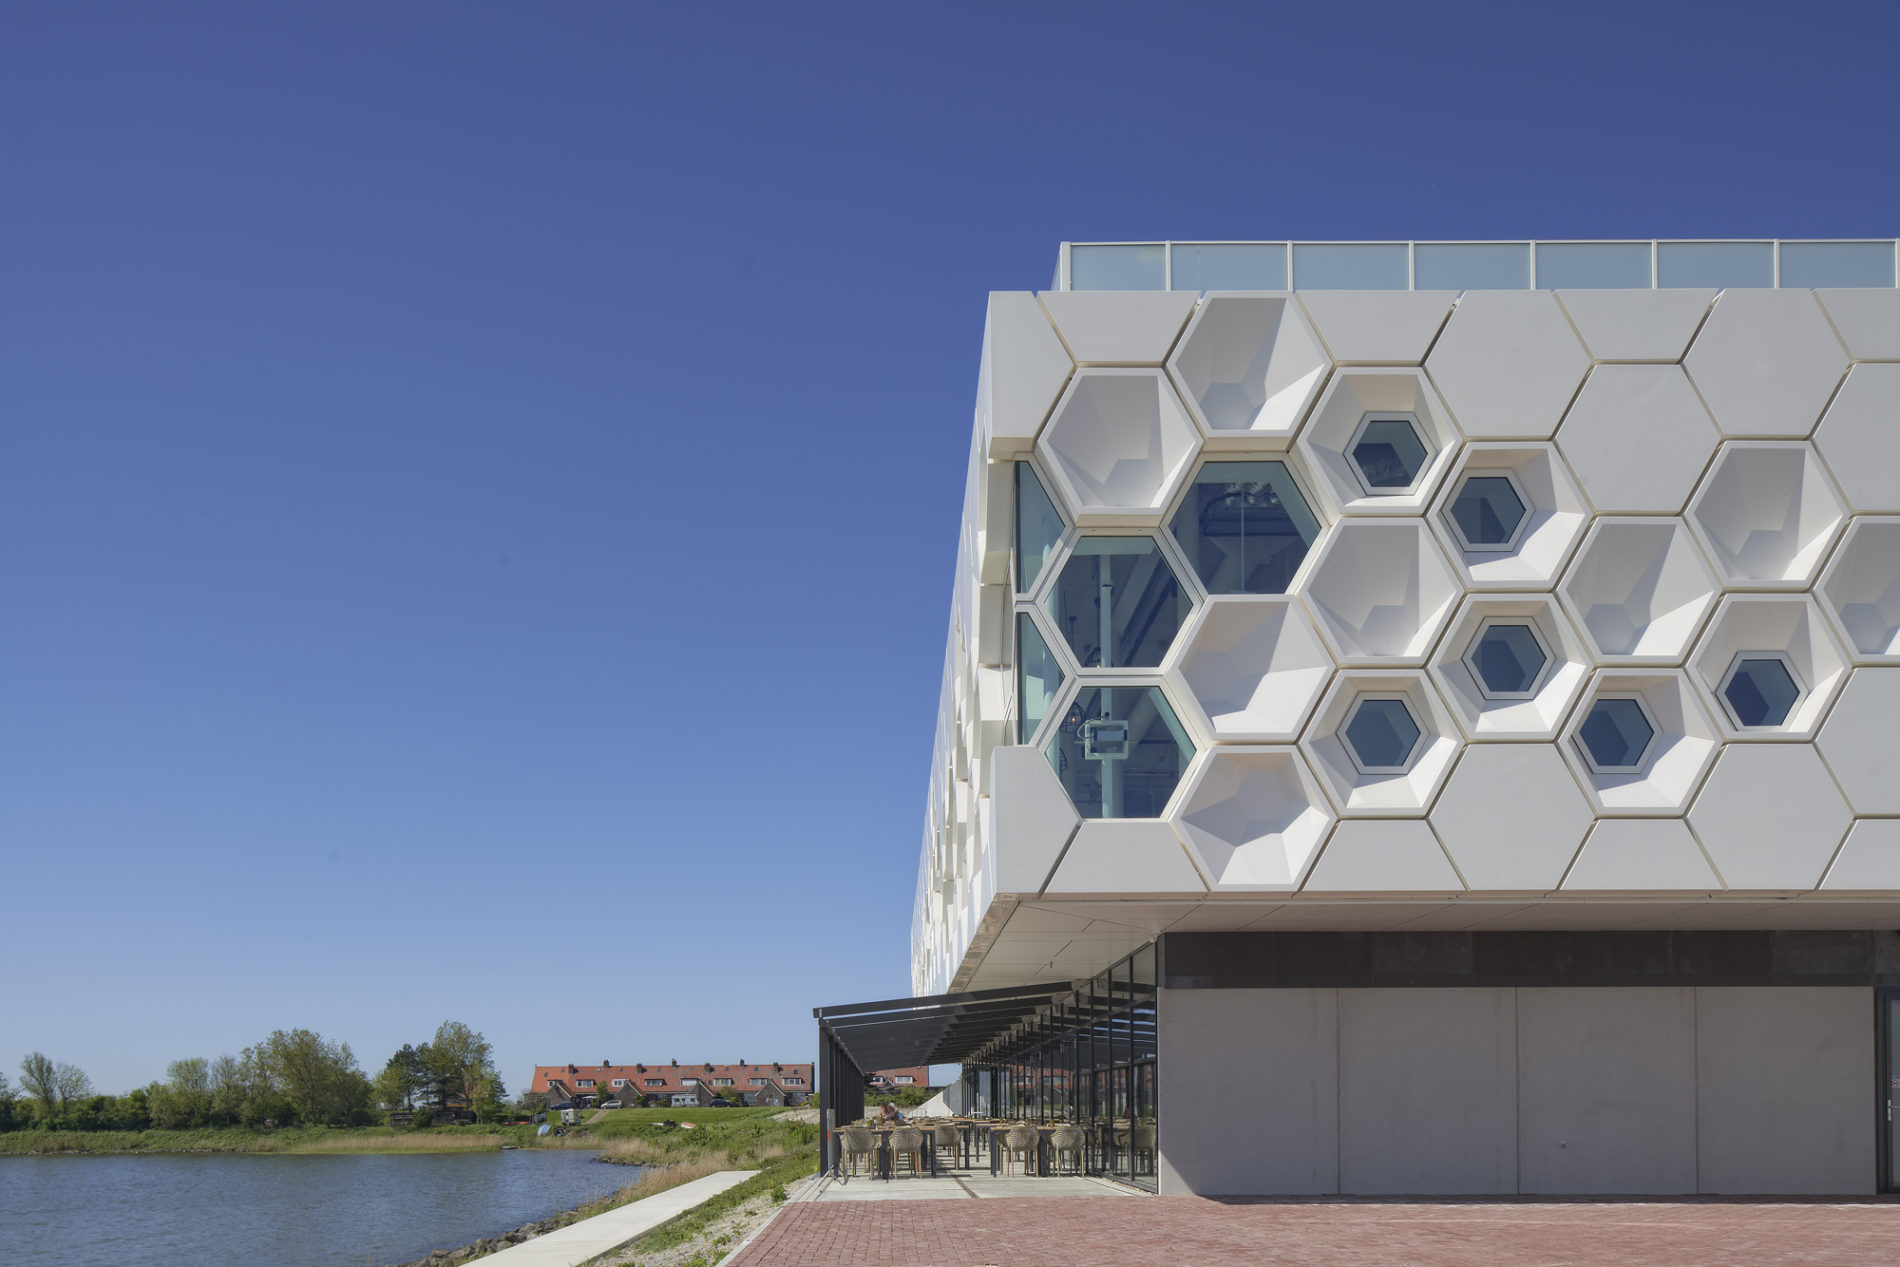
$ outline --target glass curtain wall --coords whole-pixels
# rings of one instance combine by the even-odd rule
[[[1157,948],[1151,943],[1088,982],[1086,986],[1053,1001],[965,1068],[979,1112],[1005,1119],[1042,1123],[1073,1122],[1084,1127],[1088,1145],[1085,1164],[1090,1172],[1110,1176],[1153,1190],[1157,1187],[1158,1125],[1156,1026]]]

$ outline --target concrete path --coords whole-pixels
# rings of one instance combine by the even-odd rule
[[[475,1261],[500,1267],[572,1267],[630,1241],[757,1174],[752,1171],[731,1171],[712,1174],[497,1252]]]

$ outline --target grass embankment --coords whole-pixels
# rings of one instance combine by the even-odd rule
[[[525,1144],[533,1140],[533,1128],[492,1126],[461,1126],[417,1130],[385,1127],[348,1128],[304,1127],[263,1130],[240,1128],[211,1128],[191,1130],[103,1131],[17,1131],[0,1133],[0,1155],[87,1154],[198,1153],[325,1155],[360,1153],[413,1154],[498,1150],[505,1144]]]

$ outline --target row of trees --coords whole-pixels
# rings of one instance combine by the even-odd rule
[[[368,1125],[382,1120],[379,1110],[424,1108],[436,1112],[465,1107],[483,1121],[505,1112],[503,1083],[493,1067],[491,1047],[480,1033],[452,1020],[439,1027],[432,1041],[402,1047],[373,1081],[363,1072],[347,1043],[330,1041],[307,1029],[279,1030],[237,1056],[193,1057],[170,1062],[165,1079],[117,1096],[97,1095],[84,1071],[34,1051],[23,1060],[18,1090],[0,1073],[0,1129],[128,1130],[309,1125]]]

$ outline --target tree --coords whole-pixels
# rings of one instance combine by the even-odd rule
[[[254,1063],[294,1109],[297,1118],[310,1123],[344,1124],[354,1111],[367,1107],[371,1089],[368,1079],[363,1076],[347,1043],[328,1042],[311,1030],[275,1031],[254,1049],[246,1049],[246,1059]]]
[[[209,1066],[208,1077],[210,1099],[209,1110],[212,1121],[221,1125],[234,1125],[242,1119],[244,1102],[247,1096],[246,1071],[237,1058],[227,1054],[214,1059]]]
[[[493,1067],[491,1046],[482,1034],[459,1022],[444,1021],[426,1048],[426,1057],[438,1106],[446,1108],[448,1095],[461,1095],[471,1106],[484,1101],[500,1102],[501,1080]]]
[[[421,1050],[406,1044],[391,1056],[375,1080],[374,1091],[377,1101],[390,1108],[413,1108],[415,1094],[427,1088],[429,1077],[426,1043]]]
[[[31,1052],[21,1062],[21,1087],[25,1094],[39,1105],[41,1115],[50,1123],[59,1106],[59,1091],[56,1068],[52,1060],[40,1052]]]
[[[210,1063],[201,1056],[172,1061],[168,1066],[166,1082],[153,1084],[142,1093],[152,1124],[162,1129],[175,1129],[205,1125],[211,1120],[213,1103]]]

